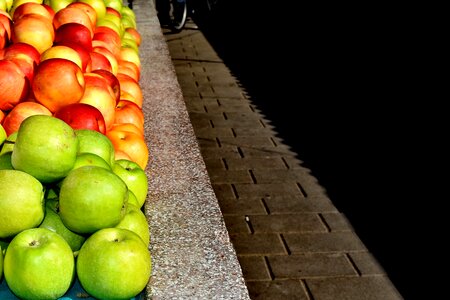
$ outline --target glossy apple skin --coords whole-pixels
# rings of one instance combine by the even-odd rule
[[[134,125],[139,129],[142,134],[144,133],[144,115],[142,111],[137,104],[131,101],[125,100],[121,100],[116,104],[115,115],[115,119],[114,124],[123,124],[130,123]]]
[[[150,241],[150,233],[148,221],[144,213],[138,206],[128,203],[127,211],[124,217],[120,223],[114,227],[121,228],[129,230],[137,234],[147,246]]]
[[[95,107],[91,105],[84,103],[75,103],[68,105],[64,106],[57,111],[54,116],[62,120],[68,124],[74,129],[88,129],[95,130],[103,134],[107,133],[106,132],[106,128],[105,121],[101,112]]]
[[[30,44],[37,49],[40,54],[52,46],[54,41],[55,33],[52,22],[48,20],[48,18],[38,14],[26,14],[17,20],[14,24],[12,34],[12,42],[15,43],[21,42]]]
[[[62,182],[59,195],[59,205],[61,218],[66,227],[72,231],[82,234],[91,234],[100,229],[109,227],[113,227],[121,221],[126,211],[128,194],[126,184],[116,175],[113,172],[101,167],[95,166],[82,166],[71,171]]]
[[[46,60],[54,58],[60,58],[67,59],[73,62],[78,65],[79,68],[82,69],[82,61],[80,56],[77,51],[68,46],[62,45],[54,45],[48,49],[41,54],[41,63]]]
[[[147,247],[140,237],[135,233],[127,229],[115,228],[107,228],[98,231],[89,237],[83,245],[79,252],[76,269],[79,280],[84,289],[91,295],[100,299],[129,299],[134,297],[140,293],[146,286],[151,274],[151,257]]]
[[[92,26],[92,22],[90,18],[86,12],[82,9],[75,7],[65,7],[55,13],[53,20],[53,25],[56,31],[61,25],[69,23],[77,23],[81,24],[85,26],[89,29],[91,38],[93,37],[94,31],[94,27]]]
[[[92,73],[95,73],[100,75],[105,78],[111,87],[116,97],[116,101],[117,103],[120,99],[120,84],[116,76],[111,72],[106,70],[98,69],[97,70],[93,70]]]
[[[10,110],[21,101],[27,97],[29,92],[29,82],[25,75],[18,65],[12,61],[8,60],[0,60],[0,109],[4,111]]]
[[[27,14],[37,14],[41,15],[46,18],[51,22],[53,17],[52,13],[46,8],[42,5],[38,3],[34,2],[25,2],[17,7],[14,11],[13,15],[12,16],[12,20],[15,22],[20,18]]]
[[[114,164],[115,158],[114,147],[112,143],[109,138],[102,134],[97,131],[88,129],[76,129],[75,133],[79,142],[78,155],[82,153],[91,153],[95,154],[99,156],[103,159],[111,166]]]
[[[131,77],[127,75],[123,74],[117,74],[117,78],[119,81],[121,89],[121,91],[128,93],[133,97],[133,102],[134,102],[140,107],[138,108],[142,108],[143,102],[143,97],[142,90],[138,82]]]
[[[45,106],[54,113],[63,106],[78,102],[83,97],[85,88],[85,81],[83,73],[79,66],[70,60],[59,58],[53,58],[44,61],[39,64],[32,84],[32,89],[34,96],[37,101]]]
[[[144,170],[136,163],[132,161],[125,159],[115,160],[115,163],[112,168],[113,172],[119,176],[126,183],[128,188],[135,196],[138,203],[140,209],[144,204],[147,196],[148,190],[148,183],[147,176]]]
[[[38,50],[33,46],[29,44],[25,43],[18,42],[10,45],[5,49],[4,56],[5,59],[10,58],[16,57],[27,56],[31,58],[37,66],[40,62],[40,54]]]
[[[9,245],[4,258],[4,277],[10,289],[21,299],[58,299],[64,295],[69,289],[72,283],[75,272],[75,261],[73,253],[70,247],[67,243],[59,234],[44,228],[34,228],[23,231],[15,236]]]
[[[92,40],[91,33],[88,27],[82,24],[78,23],[66,23],[57,28],[55,32],[55,39],[54,44],[60,44],[64,45],[68,43],[75,43],[80,45],[84,47],[88,51],[92,51]]]
[[[35,115],[44,115],[51,116],[52,114],[46,107],[41,104],[34,102],[20,102],[7,114],[3,122],[3,126],[6,131],[8,136],[14,132],[18,131],[19,128],[24,119],[30,116]]]
[[[136,162],[141,168],[145,170],[148,162],[149,157],[149,150],[144,138],[140,135],[132,132],[119,130],[113,130],[107,131],[106,135],[110,139],[113,144],[116,151],[122,151],[126,153],[130,157],[132,161]]]

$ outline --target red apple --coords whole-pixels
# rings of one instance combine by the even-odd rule
[[[33,81],[34,76],[37,65],[31,57],[24,55],[20,55],[12,57],[4,58],[5,60],[9,60],[15,63],[22,71],[30,83]]]
[[[76,50],[75,50],[70,47],[62,45],[55,45],[45,51],[41,54],[41,63],[46,60],[56,58],[60,58],[67,59],[73,62],[79,66],[81,70],[82,68],[82,62],[81,58]]]
[[[105,26],[100,26],[95,29],[93,40],[93,44],[95,42],[97,46],[102,46],[108,49],[109,50],[116,56],[120,55],[121,39],[121,38],[117,32],[110,28]]]
[[[77,43],[69,41],[63,41],[59,43],[55,43],[55,45],[62,45],[67,46],[77,51],[81,59],[82,69],[83,73],[87,72],[91,72],[92,67],[91,52],[87,50],[81,45]]]
[[[118,63],[116,57],[111,51],[104,47],[93,47],[92,51],[95,52],[99,53],[105,56],[109,61],[111,65],[111,72],[115,75],[117,75],[118,69]]]
[[[98,74],[92,73],[85,73],[84,76],[86,84],[85,91],[83,96],[79,102],[89,104],[97,108],[102,114],[105,120],[106,130],[112,127],[114,122],[115,106],[116,104],[115,95],[107,80],[102,76]]]
[[[33,2],[25,2],[17,7],[14,11],[14,12],[12,16],[12,20],[15,22],[20,18],[27,14],[37,14],[41,15],[45,17],[51,22],[52,22],[53,16],[48,9],[41,5],[41,4]]]
[[[112,14],[115,15],[120,18],[122,17],[120,12],[116,9],[112,7],[107,6],[106,9],[106,13]]]
[[[88,15],[91,21],[92,27],[93,28],[95,28],[97,19],[97,13],[93,7],[87,3],[76,1],[71,3],[66,7],[73,7],[81,9]]]
[[[98,74],[102,76],[107,80],[113,91],[116,97],[116,104],[120,99],[120,84],[116,76],[109,71],[105,70],[98,69],[91,72]]]
[[[8,136],[14,132],[18,131],[19,128],[23,120],[30,116],[35,115],[46,115],[51,116],[52,114],[46,107],[38,103],[32,102],[20,102],[7,114],[2,124]]]
[[[138,82],[131,77],[127,75],[123,74],[117,74],[117,79],[119,80],[121,92],[125,92],[128,93],[133,96],[134,100],[133,102],[134,102],[140,107],[138,108],[142,108],[143,101],[143,97],[142,90]]]
[[[7,32],[3,24],[1,22],[0,24],[0,50],[2,50],[8,45],[10,40]]]
[[[0,24],[4,26],[0,26],[1,29],[3,27],[5,32],[5,36],[8,42],[11,38],[11,34],[12,20],[8,16],[1,14],[0,15]]]
[[[90,54],[91,60],[91,69],[92,71],[97,70],[106,70],[110,72],[112,72],[112,68],[111,64],[107,58],[106,57],[106,56],[100,53],[95,52],[91,52]]]
[[[123,124],[130,123],[134,125],[144,133],[144,115],[141,109],[133,102],[126,100],[121,100],[116,104],[115,113],[115,118],[114,123],[119,124]]]
[[[67,23],[58,27],[55,32],[55,38],[54,42],[57,44],[64,44],[68,42],[71,43],[76,43],[84,47],[88,51],[92,51],[92,41],[91,32],[89,28],[82,24],[78,23]]]
[[[20,42],[29,44],[33,46],[41,53],[50,48],[53,44],[55,34],[52,22],[48,20],[48,18],[38,14],[26,14],[15,22],[13,27],[12,38],[13,43],[18,43]]]
[[[118,62],[118,74],[123,74],[127,75],[131,77],[136,81],[139,82],[140,76],[140,71],[138,67],[133,63],[128,61],[120,60]]]
[[[119,54],[118,60],[123,60],[132,62],[137,66],[140,71],[141,67],[141,64],[139,55],[133,48],[125,47],[121,47],[120,56]]]
[[[104,118],[101,112],[95,107],[91,105],[84,103],[75,103],[63,107],[58,110],[54,115],[55,117],[60,119],[64,121],[68,124],[74,129],[88,129],[95,130],[103,134],[107,133],[106,132],[106,127]]]
[[[33,61],[37,64],[41,63],[40,62],[40,54],[38,50],[33,46],[29,44],[20,42],[12,44],[5,49],[4,57],[7,58],[25,55],[28,56],[33,59]]]
[[[78,102],[83,96],[85,88],[85,81],[83,73],[79,66],[70,60],[59,58],[53,58],[41,62],[38,67],[32,84],[32,89],[35,99],[40,103],[47,107],[50,111],[54,113],[63,106]]]
[[[6,111],[10,110],[21,101],[27,97],[29,90],[29,82],[25,75],[19,67],[19,66],[12,61],[8,60],[0,60],[0,109]]]
[[[53,24],[56,31],[62,24],[71,23],[78,23],[86,26],[89,30],[92,38],[93,34],[94,26],[92,26],[91,20],[87,13],[83,9],[75,7],[66,7],[56,12],[56,13],[53,19]]]
[[[140,46],[141,42],[141,36],[137,29],[130,27],[128,27],[124,30],[127,32],[131,34],[136,42],[137,46]]]

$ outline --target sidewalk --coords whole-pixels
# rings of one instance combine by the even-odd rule
[[[277,135],[276,128],[263,115],[202,34],[193,23],[189,22],[186,29],[177,35],[163,29],[194,130],[232,242],[236,249],[251,299],[402,299],[384,271],[354,232],[344,215],[337,210],[322,188],[293,152]]]

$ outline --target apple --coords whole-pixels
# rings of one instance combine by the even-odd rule
[[[118,69],[118,62],[115,55],[109,50],[107,48],[99,46],[95,46],[91,51],[99,53],[103,55],[107,58],[111,65],[111,72],[115,75],[117,75]]]
[[[91,21],[92,28],[95,28],[97,19],[97,13],[95,9],[90,5],[87,3],[82,2],[78,1],[76,1],[71,3],[66,7],[73,7],[81,9],[88,15]]]
[[[137,29],[132,27],[128,27],[124,30],[128,33],[133,37],[137,45],[140,46],[142,39],[141,35]]]
[[[102,26],[101,27],[97,27],[93,37],[92,42],[93,47],[103,47],[108,49],[115,57],[119,55],[120,54],[121,40],[120,36],[114,31],[108,27]]]
[[[4,276],[7,283],[12,292],[21,299],[57,299],[64,295],[69,289],[75,277],[75,261],[74,256],[70,247],[64,239],[58,234],[45,228],[33,228],[24,231],[16,235],[12,240],[9,245],[4,258]]]
[[[126,159],[131,160],[131,157],[127,154],[124,152],[120,150],[115,150],[115,159],[117,160],[122,159]]]
[[[31,86],[34,96],[37,101],[45,106],[53,113],[55,112],[63,106],[78,102],[83,97],[85,89],[85,79],[81,68],[76,64],[68,59],[58,58],[53,58],[44,61],[39,64]]]
[[[0,124],[2,122],[5,116],[5,114],[1,109],[0,111]]]
[[[3,272],[3,253],[1,245],[0,246],[0,283],[2,278]],[[6,5],[5,6],[6,8]]]
[[[141,64],[139,54],[134,50],[130,48],[126,47],[121,47],[120,56],[119,54],[118,60],[122,60],[129,61],[133,63],[137,66],[140,71],[141,67]]]
[[[142,210],[138,206],[128,203],[127,211],[124,217],[120,223],[114,227],[116,228],[120,228],[129,230],[137,234],[142,240],[148,246],[150,241],[150,236],[149,225],[146,217]]]
[[[91,72],[92,68],[91,52],[84,47],[81,43],[76,43],[69,40],[63,40],[65,39],[61,40],[57,43],[54,44],[57,45],[62,45],[67,46],[77,51],[81,59],[82,63],[82,67],[81,69],[83,73],[86,73]],[[75,23],[67,23],[70,24],[77,24]],[[61,28],[66,25],[64,25],[59,28]]]
[[[145,170],[148,162],[149,150],[144,138],[140,135],[132,132],[114,129],[107,132],[106,136],[110,139],[114,146],[115,151],[122,151],[126,153],[130,157],[132,161],[136,162],[141,168]]]
[[[14,23],[12,35],[12,39],[13,43],[18,43],[20,42],[29,44],[33,46],[41,53],[52,46],[55,34],[52,22],[48,20],[48,18],[38,14],[26,14],[21,17]]]
[[[59,201],[60,217],[67,228],[80,234],[90,234],[103,228],[113,227],[121,221],[126,211],[127,203],[127,187],[123,180],[111,171],[97,166],[84,166],[72,170],[63,180],[61,186],[59,196]]]
[[[22,56],[18,56],[5,58],[5,60],[8,60],[14,62],[20,69],[28,80],[29,84],[33,79],[37,68],[37,64],[33,61],[33,59],[27,56],[23,55]]]
[[[105,78],[112,89],[115,95],[116,103],[120,100],[120,84],[117,78],[112,72],[106,70],[102,70],[98,69],[100,70],[93,70],[92,73],[98,74]]]
[[[107,58],[102,54],[94,52],[92,52],[90,53],[91,63],[91,69],[92,71],[99,70],[108,70],[106,71],[112,72],[112,68],[111,64]]]
[[[107,12],[112,10],[118,12],[116,13],[120,15],[121,17],[120,12],[122,9],[123,5],[122,0],[104,0],[107,8]]]
[[[148,185],[147,176],[144,170],[135,162],[125,159],[119,159],[121,160],[116,160],[112,167],[113,172],[119,176],[126,184],[128,188],[135,196],[138,203],[138,207],[141,208],[145,202],[147,196],[148,190]]]
[[[137,45],[136,41],[132,38],[127,37],[123,37],[121,41],[121,47],[127,47],[132,49],[138,53],[139,53],[139,47]]]
[[[5,129],[8,136],[14,132],[18,131],[20,126],[24,119],[32,115],[44,115],[51,116],[52,114],[46,107],[39,103],[33,102],[21,102],[16,105],[6,116],[3,122],[3,126]]]
[[[3,52],[5,51],[3,50],[9,43],[9,37],[7,32],[3,24],[0,23],[0,51]]]
[[[58,27],[55,32],[55,38],[54,43],[57,45],[64,45],[68,46],[67,43],[71,44],[72,43],[78,44],[84,47],[88,52],[92,51],[92,40],[91,33],[88,27],[82,24],[78,23],[67,23]]]
[[[137,104],[131,101],[125,100],[119,100],[116,106],[115,111],[115,115],[114,124],[123,124],[130,123],[136,126],[143,135],[144,131],[144,115],[142,111]]]
[[[91,105],[84,103],[74,103],[62,107],[55,112],[54,116],[62,120],[68,124],[74,129],[88,129],[95,130],[103,134],[106,132],[106,127],[104,118],[101,112],[95,107]]]
[[[98,155],[91,153],[80,153],[79,155],[78,153],[73,169],[75,169],[84,166],[96,166],[104,168],[111,171],[111,165]]]
[[[22,4],[16,8],[11,16],[12,16],[12,20],[15,22],[20,18],[27,14],[37,14],[41,15],[45,17],[51,22],[52,22],[53,16],[45,7],[38,3],[32,2],[27,2]]]
[[[43,115],[34,115],[25,119],[22,123],[18,131],[17,136],[12,154],[12,164],[15,169],[29,173],[43,183],[51,183],[59,180],[65,177],[72,168],[75,162],[79,144],[77,136],[72,128],[62,120],[51,116]]]
[[[87,3],[88,4],[92,6],[96,12],[97,16],[97,19],[103,18],[106,12],[106,7],[104,1],[105,0],[77,0],[77,2]]]
[[[151,275],[151,258],[149,250],[138,235],[131,231],[119,228],[107,228],[98,231],[90,236],[83,245],[78,254],[76,267],[78,278],[83,288],[92,296],[99,299],[130,299],[137,295],[146,287]]]
[[[128,61],[120,60],[118,60],[118,74],[124,74],[129,76],[135,80],[135,81],[139,82],[140,76],[140,71],[138,67],[133,63]]]
[[[39,226],[39,228],[45,228],[55,232],[65,239],[68,244],[72,250],[74,252],[79,250],[86,239],[85,237],[69,230],[64,224],[61,219],[59,215],[59,203],[57,199],[47,199],[45,205],[45,216],[43,221]]]
[[[73,23],[78,23],[84,25],[89,29],[91,38],[93,37],[94,31],[94,26],[92,26],[91,19],[87,13],[83,9],[75,7],[71,7],[67,6],[67,7],[61,9],[55,13],[53,20],[53,25],[56,31],[62,24]]]
[[[0,10],[5,11],[9,10],[7,8],[6,0],[0,0]],[[0,281],[1,279],[1,271],[0,273]]]
[[[6,43],[5,43],[6,45],[9,41],[11,37],[11,29],[13,22],[10,16],[9,16],[5,14],[0,14],[0,24],[4,25],[3,26],[2,28],[3,28],[5,33]]]
[[[52,8],[52,9],[55,13],[55,14],[60,10],[66,7],[71,3],[75,1],[73,0],[44,0],[44,4],[45,4]]]
[[[84,73],[85,83],[85,90],[83,95],[79,102],[91,105],[97,108],[102,114],[105,121],[106,129],[107,130],[113,126],[115,115],[116,97],[114,92],[110,86],[107,80],[102,76],[98,74],[92,73]]]
[[[42,0],[13,0],[12,6],[11,7],[9,11],[10,15],[12,16],[14,13],[15,9],[21,5],[25,3],[32,2],[40,4],[42,3]]]
[[[46,60],[48,59],[57,58],[67,59],[75,63],[81,69],[83,68],[81,58],[76,50],[75,50],[70,47],[62,45],[55,45],[44,51],[41,55],[41,63]]]
[[[145,138],[144,133],[142,129],[139,128],[135,125],[131,123],[117,123],[113,125],[113,127],[109,130],[115,130],[131,132],[140,135],[144,140]]]
[[[14,146],[17,136],[17,132],[13,132],[15,133],[10,134],[3,143],[2,147],[1,148],[0,155],[2,155],[6,153],[11,153],[13,150]]]
[[[29,174],[18,170],[0,170],[0,200],[0,209],[2,216],[0,219],[0,238],[12,237],[25,229],[36,227],[41,223],[44,217],[44,192],[42,184],[35,178]]]
[[[136,197],[133,192],[131,192],[128,188],[128,204],[129,204],[139,207],[139,204]]]
[[[10,110],[21,101],[27,97],[29,90],[29,82],[22,70],[19,67],[19,66],[12,61],[8,60],[0,60],[0,110],[6,111]]]
[[[114,31],[121,37],[123,33],[123,28],[121,29],[117,24],[117,23],[111,20],[104,17],[104,18],[97,19],[96,27],[107,27],[113,30]]]
[[[117,74],[117,79],[119,80],[121,91],[126,92],[133,96],[134,102],[140,107],[138,108],[142,108],[143,102],[143,95],[142,90],[138,82],[131,77],[127,75],[123,74]]]
[[[1,147],[7,138],[8,134],[6,132],[6,130],[5,130],[3,125],[1,123],[0,125],[0,147]]]
[[[95,154],[99,156],[103,159],[111,166],[115,163],[114,147],[111,141],[103,134],[97,131],[88,129],[79,129],[74,130],[79,142],[79,147],[78,154],[85,153],[91,153]]]

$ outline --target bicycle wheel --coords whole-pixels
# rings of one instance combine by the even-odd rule
[[[170,24],[171,29],[173,32],[177,32],[181,31],[184,27],[187,19],[187,5],[186,0],[170,0],[170,8],[169,12]]]

